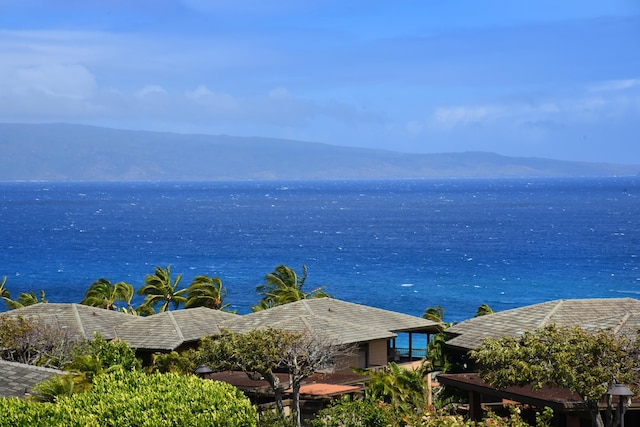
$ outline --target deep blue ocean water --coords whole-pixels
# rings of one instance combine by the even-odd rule
[[[638,297],[640,290],[640,177],[616,178],[550,179],[480,179],[383,181],[133,183],[70,183],[36,182],[0,183],[0,276],[7,276],[7,287],[15,298],[19,292],[44,289],[49,302],[79,302],[90,283],[104,276],[113,282],[126,281],[138,288],[155,266],[171,266],[172,274],[182,273],[185,287],[197,274],[219,276],[227,290],[227,301],[242,314],[259,300],[254,288],[280,263],[300,271],[303,264],[308,266],[307,290],[324,285],[336,298],[420,316],[429,306],[442,305],[447,321],[459,321],[471,317],[479,304],[486,303],[497,311],[560,298]]]

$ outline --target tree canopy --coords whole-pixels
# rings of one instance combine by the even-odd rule
[[[37,318],[29,318],[22,316],[0,315],[0,358],[10,361],[27,364],[48,367],[59,368],[71,361],[78,339],[72,332],[67,329],[61,328],[57,323],[48,323]]]
[[[295,270],[285,265],[278,265],[272,273],[265,275],[265,283],[256,287],[257,292],[262,298],[259,303],[252,307],[253,312],[309,298],[316,298],[329,297],[329,295],[323,291],[324,287],[318,287],[306,293],[303,289],[307,276],[307,269],[306,265],[302,265],[302,277],[296,274]]]
[[[607,391],[615,383],[633,384],[639,365],[639,341],[604,330],[592,332],[576,327],[561,327],[551,324],[533,331],[525,332],[521,337],[505,337],[498,339],[486,339],[478,349],[471,352],[471,356],[478,361],[481,367],[479,373],[482,379],[498,388],[502,388],[515,385],[531,385],[536,389],[546,386],[563,387],[579,395],[588,407],[594,427],[612,426],[615,420],[612,414],[610,402],[605,425],[599,411],[599,403],[605,399]]]
[[[169,265],[166,268],[156,267],[154,274],[150,274],[145,277],[145,284],[138,290],[138,294],[146,296],[142,306],[154,308],[160,303],[159,311],[162,312],[172,309],[176,309],[185,303],[187,299],[182,295],[187,292],[187,288],[178,289],[182,276],[181,274],[177,275],[174,280],[171,276],[171,270]]]
[[[134,287],[130,284],[123,282],[119,282],[112,284],[107,278],[100,278],[91,284],[89,288],[86,292],[81,304],[96,307],[103,308],[109,310],[117,310],[116,303],[119,301],[126,302],[129,310],[131,309],[131,303],[134,293]]]
[[[268,382],[274,394],[277,409],[281,414],[284,410],[282,398],[285,387],[275,372],[282,369],[288,373],[298,427],[300,423],[299,396],[301,382],[318,370],[332,365],[338,356],[348,353],[349,349],[332,343],[320,337],[309,334],[304,334],[269,328],[270,329],[256,329],[241,333],[227,332],[215,340],[204,338],[201,343],[199,361],[218,371],[227,370],[241,370],[253,379],[256,374]]]
[[[220,278],[201,275],[194,278],[194,279],[187,289],[187,295],[184,308],[205,307],[213,309],[223,309],[229,305],[223,303],[226,296],[226,290],[223,286]]]

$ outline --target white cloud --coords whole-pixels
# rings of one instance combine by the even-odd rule
[[[613,80],[600,83],[593,86],[590,89],[591,92],[600,92],[621,91],[635,88],[640,87],[640,78],[636,78],[634,79]]]
[[[200,85],[195,90],[186,92],[185,97],[198,105],[207,109],[211,112],[215,112],[219,113],[226,112],[226,113],[237,112],[240,108],[237,100],[231,95],[224,93],[220,93],[209,90],[206,86]]]
[[[476,123],[493,121],[500,117],[504,116],[505,112],[502,106],[488,105],[483,105],[479,106],[465,106],[443,107],[436,108],[429,120],[433,125],[448,129],[460,126],[464,126]]]
[[[157,85],[148,85],[143,88],[137,92],[136,91],[136,96],[139,98],[143,98],[151,96],[160,95],[166,95],[167,91],[161,86]]]
[[[77,100],[90,98],[97,88],[95,77],[84,66],[77,64],[47,64],[30,67],[16,68],[12,73],[14,78],[4,82],[3,92],[11,91],[19,95],[25,95],[29,93],[36,93],[50,97],[68,98]]]
[[[460,130],[473,127],[515,128],[533,123],[562,123],[567,126],[578,125],[596,125],[605,121],[621,117],[640,116],[640,79],[601,83],[575,94],[556,97],[548,96],[533,100],[520,101],[508,100],[502,103],[442,106],[434,108],[424,121],[408,121],[407,129],[410,134],[418,132]],[[595,87],[601,88],[594,92]]]

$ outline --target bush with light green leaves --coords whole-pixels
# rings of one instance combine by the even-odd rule
[[[54,403],[41,403],[16,399],[0,399],[0,426],[67,426],[114,427],[118,426],[145,427],[172,427],[195,426],[247,427],[256,426],[257,418],[255,409],[240,390],[226,383],[205,380],[192,376],[182,376],[175,374],[153,374],[149,375],[136,371],[117,371],[95,377],[93,386],[89,391],[68,397],[61,397]]]

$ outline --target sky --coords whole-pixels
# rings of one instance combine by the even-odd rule
[[[416,153],[487,151],[509,156],[538,157],[568,160],[640,164],[640,0],[351,0],[0,0],[0,122],[40,123],[55,122],[86,124],[126,129],[281,138]]]

